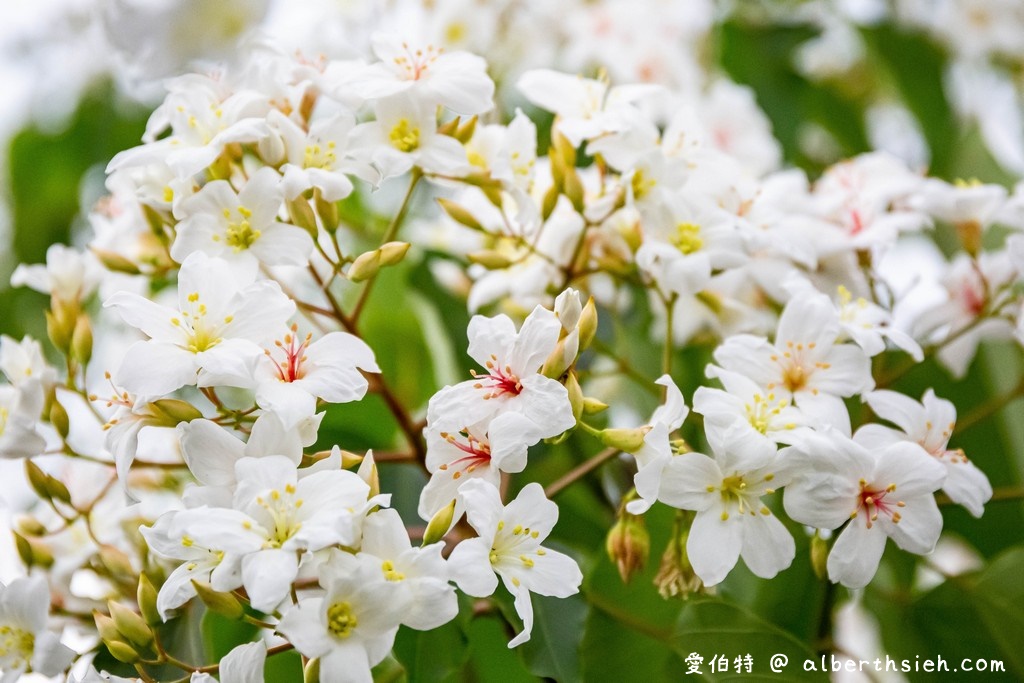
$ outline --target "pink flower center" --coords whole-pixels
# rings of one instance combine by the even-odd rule
[[[492,354],[485,366],[489,374],[485,375],[479,374],[474,369],[470,371],[473,377],[478,380],[473,387],[477,389],[486,389],[487,393],[482,397],[486,400],[500,397],[504,395],[519,395],[522,390],[522,384],[509,365],[505,365],[504,368],[499,367],[496,356]]]
[[[405,80],[416,81],[425,76],[429,68],[444,52],[444,47],[437,48],[430,44],[423,48],[414,50],[407,43],[403,42],[402,46],[406,54],[402,56],[395,57],[393,62],[400,69]]]
[[[490,465],[491,455],[489,444],[480,440],[464,429],[459,435],[455,435],[445,432],[441,432],[441,437],[467,455],[446,464],[442,464],[439,469],[443,471],[454,469],[453,479],[459,479],[463,473],[469,474],[482,465]],[[458,440],[457,436],[461,436],[467,439],[465,443]]]
[[[855,519],[863,510],[865,516],[867,528],[871,528],[874,522],[878,520],[879,514],[889,517],[893,523],[898,523],[902,515],[896,510],[906,506],[903,501],[894,500],[891,495],[896,489],[895,483],[881,489],[869,484],[862,478],[859,483],[860,489],[857,508],[851,515],[851,519]]]
[[[275,347],[283,353],[283,357],[278,354],[277,358],[269,349],[264,351],[273,363],[277,374],[280,381],[289,383],[302,378],[306,372],[303,364],[307,359],[305,352],[311,342],[312,334],[307,334],[303,341],[299,342],[296,334],[298,325],[293,325],[291,333],[285,335],[283,340],[275,340]]]

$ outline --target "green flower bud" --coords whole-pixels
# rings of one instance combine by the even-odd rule
[[[71,345],[71,356],[79,363],[83,365],[87,365],[91,359],[93,347],[93,338],[91,325],[88,316],[83,314],[78,317],[72,334]]]
[[[131,644],[141,649],[146,649],[153,643],[154,635],[146,621],[137,613],[125,606],[114,601],[108,601],[108,608],[111,617],[118,631],[126,637]]]
[[[318,229],[316,221],[316,217],[309,203],[302,195],[298,195],[292,200],[286,202],[287,211],[290,219],[293,224],[309,233],[315,241],[318,235]]]
[[[607,446],[612,447],[627,453],[632,453],[640,449],[643,444],[645,435],[650,431],[650,426],[646,426],[638,428],[615,428],[605,429],[600,432],[601,441]]]
[[[103,641],[106,647],[114,658],[123,663],[132,664],[138,661],[141,657],[137,651],[129,645],[121,641],[113,640],[111,641]]]
[[[452,500],[447,506],[436,513],[427,525],[422,542],[422,546],[426,546],[441,541],[452,526],[456,501]]]
[[[483,227],[475,217],[465,207],[450,200],[442,198],[436,200],[446,214],[455,221],[460,224],[476,231],[484,231]]]
[[[62,439],[66,439],[69,433],[70,428],[69,417],[65,409],[59,402],[55,400],[51,402],[49,413],[49,421],[60,435]]]
[[[157,601],[158,593],[147,575],[143,573],[139,575],[139,580],[136,597],[142,616],[148,625],[153,626],[157,626],[163,622],[157,607]]]
[[[244,609],[241,603],[233,594],[217,592],[208,583],[192,580],[191,582],[199,597],[207,608],[230,619],[239,620],[244,616]]]

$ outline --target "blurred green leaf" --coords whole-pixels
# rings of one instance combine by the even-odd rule
[[[911,597],[904,594],[883,592],[873,587],[866,592],[867,604],[878,617],[885,646],[893,657],[915,661],[919,658],[934,658],[940,654],[953,672],[963,659],[1003,660],[1006,668],[1005,675],[992,674],[992,680],[1020,680],[1024,675],[1024,586],[1020,579],[1024,572],[1024,547],[1018,546],[1002,554],[978,574],[953,577],[923,595]],[[949,674],[910,672],[907,677],[913,681],[947,679]]]
[[[568,683],[580,680],[580,642],[582,638],[584,621],[588,609],[585,602],[579,594],[563,599],[532,595],[535,618],[531,640],[521,646],[529,670],[536,675],[554,679],[562,683]]]
[[[404,667],[410,683],[434,683],[445,681],[458,680],[458,674],[466,664],[469,655],[467,639],[457,619],[430,631],[418,631],[407,628],[400,628],[395,642],[394,653],[398,660]]]
[[[870,53],[890,74],[905,104],[917,119],[931,151],[931,174],[949,179],[957,174],[953,154],[957,137],[957,125],[951,108],[944,95],[943,80],[946,57],[942,50],[925,34],[904,30],[888,23],[862,28],[861,33]]]

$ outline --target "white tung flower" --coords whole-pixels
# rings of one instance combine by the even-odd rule
[[[256,369],[256,401],[261,408],[276,412],[287,428],[314,414],[318,397],[330,403],[343,403],[362,399],[368,388],[368,382],[360,371],[380,373],[372,349],[358,337],[344,332],[331,332],[313,342],[311,333],[300,339],[297,326],[293,325],[290,331],[266,350]]]
[[[261,281],[239,285],[225,261],[197,252],[187,258],[179,273],[177,308],[169,308],[132,293],[118,291],[105,302],[105,307],[114,307],[128,324],[140,329],[151,339],[138,342],[128,349],[117,373],[118,383],[134,394],[164,395],[186,385],[212,386],[221,385],[246,387],[252,385],[254,364],[263,352],[258,344],[268,336],[268,330],[279,329],[293,312],[296,305],[282,292],[277,282]]]
[[[529,640],[533,624],[533,612],[530,593],[564,598],[577,593],[583,577],[575,561],[569,556],[540,546],[557,521],[558,507],[544,496],[542,486],[532,482],[522,489],[516,499],[506,506],[502,505],[498,490],[492,485],[480,479],[466,483],[459,492],[466,505],[468,522],[479,536],[460,542],[449,557],[450,573],[460,589],[472,596],[485,597],[494,593],[500,576],[506,588],[515,598],[515,609],[524,622],[524,630],[508,644],[511,648]]]
[[[929,389],[925,393],[920,403],[897,392],[885,390],[874,391],[865,395],[865,400],[877,416],[898,426],[899,430],[872,424],[861,427],[854,436],[855,440],[868,449],[880,448],[903,441],[915,442],[946,468],[947,476],[942,489],[953,501],[962,505],[975,517],[982,516],[984,503],[992,497],[992,488],[985,474],[970,461],[961,449],[949,449],[948,444],[956,422],[956,407],[949,401],[936,397],[933,390]]]
[[[374,99],[402,93],[409,93],[432,107],[442,105],[460,114],[470,115],[483,113],[493,108],[494,83],[487,74],[487,64],[482,58],[463,51],[448,52],[443,47],[407,41],[393,35],[378,33],[372,37],[373,51],[382,62],[371,65],[349,85],[355,93],[367,99]]]
[[[74,651],[60,643],[57,635],[46,629],[50,600],[50,591],[46,580],[40,576],[16,579],[6,586],[0,583],[0,683],[13,683],[23,672],[30,671],[52,677],[64,671],[71,663],[75,656]]]
[[[370,580],[333,569],[328,562],[320,567],[320,582],[327,592],[323,596],[301,599],[297,605],[286,612],[278,625],[278,631],[303,655],[320,660],[320,680],[324,683],[372,683],[371,668],[382,661],[391,650],[397,630],[403,616],[404,603],[387,599],[386,580],[382,577]]]
[[[874,384],[869,359],[857,345],[837,343],[840,333],[838,314],[827,296],[820,294],[793,299],[787,304],[780,318],[774,343],[770,344],[765,339],[749,335],[738,335],[728,338],[713,354],[723,368],[745,375],[768,391],[773,392],[782,400],[791,398],[806,416],[849,433],[849,415],[842,399],[872,389]]]
[[[771,578],[790,565],[795,555],[795,544],[790,534],[761,499],[787,483],[789,477],[774,445],[738,424],[723,433],[708,431],[708,438],[715,458],[698,453],[687,453],[673,458],[664,471],[659,497],[663,502],[678,508],[697,511],[687,541],[687,553],[696,575],[707,585],[715,585],[723,580],[741,557],[754,574],[763,578]]]
[[[368,507],[386,502],[386,496],[367,502],[370,487],[356,474],[338,468],[337,458],[328,459],[312,467],[299,470],[289,458],[271,455],[257,458],[245,457],[235,462],[236,485],[231,508],[197,508],[177,514],[169,533],[188,537],[200,546],[218,549],[241,556],[242,581],[255,608],[264,611],[273,610],[285,597],[298,572],[301,555],[337,544],[352,545],[358,540],[360,520]]]
[[[829,579],[851,588],[865,587],[874,576],[889,536],[901,549],[918,554],[927,554],[933,549],[942,529],[942,517],[932,494],[944,484],[946,470],[914,443],[900,442],[870,450],[833,430],[808,436],[796,445],[782,451],[782,457],[792,460],[795,477],[785,490],[784,504],[787,514],[797,522],[824,529],[837,529],[845,524],[830,552],[827,563]]]
[[[521,413],[534,427],[529,446],[541,439],[556,436],[576,425],[567,391],[562,384],[538,373],[544,362],[556,348],[562,327],[556,315],[551,311],[538,306],[527,318],[518,333],[511,319],[504,315],[489,318],[474,316],[468,328],[469,343],[468,354],[485,368],[486,374],[473,371],[474,379],[444,388],[432,397],[428,406],[428,428],[453,432],[487,421],[497,421],[505,413]]]
[[[265,166],[252,175],[238,193],[227,180],[212,180],[195,194],[181,201],[174,213],[182,220],[177,227],[177,236],[170,250],[171,257],[181,263],[192,252],[201,251],[211,256],[224,258],[254,272],[260,263],[271,265],[304,265],[313,249],[312,239],[305,230],[279,221],[278,216],[283,197],[277,172]]]

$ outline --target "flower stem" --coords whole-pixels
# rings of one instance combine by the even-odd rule
[[[408,211],[414,191],[423,175],[419,168],[413,168],[410,183],[398,212],[389,225],[381,242],[382,245],[394,240],[403,221]],[[353,324],[357,324],[379,273],[379,271],[367,281],[352,311],[350,318]]]
[[[614,448],[607,448],[589,459],[578,465],[561,477],[549,485],[545,490],[545,495],[550,499],[572,484],[617,455],[620,451]]]

